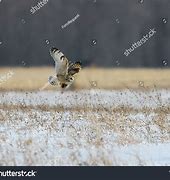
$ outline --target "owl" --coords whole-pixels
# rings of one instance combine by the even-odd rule
[[[58,49],[54,47],[53,46],[50,50],[50,54],[55,62],[55,71],[56,75],[54,76],[50,76],[48,80],[49,83],[54,86],[59,85],[62,89],[66,89],[67,88],[73,83],[75,74],[77,74],[81,69],[81,62],[77,61],[79,62],[72,63],[68,61],[68,60],[62,52]]]

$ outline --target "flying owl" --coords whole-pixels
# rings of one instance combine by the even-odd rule
[[[81,62],[77,62],[73,63],[69,62],[68,60],[62,52],[58,49],[54,47],[50,49],[50,54],[54,60],[55,62],[55,69],[56,75],[54,76],[50,76],[48,80],[49,83],[54,86],[59,85],[62,89],[66,89],[67,88],[73,83],[74,79],[74,75],[78,73],[81,69]]]

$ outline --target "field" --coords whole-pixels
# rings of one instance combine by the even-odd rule
[[[121,89],[128,89],[126,88],[135,89],[143,88],[148,89],[152,89],[156,86],[157,89],[170,88],[170,69],[112,69],[106,69],[98,68],[92,67],[94,68],[84,68],[77,76],[76,80],[72,89],[89,89],[93,88],[102,89],[110,89],[108,90],[116,89],[120,90]],[[8,91],[12,90],[23,91],[36,91],[40,89],[47,81],[49,76],[54,74],[54,68],[50,67],[32,68],[12,68],[7,67],[5,68],[0,68],[0,77],[6,75],[10,70],[13,74],[12,77],[0,85],[0,91]],[[56,88],[48,87],[47,90],[56,90]]]
[[[72,89],[62,93],[54,88],[48,88],[43,91],[38,90],[44,85],[49,75],[53,74],[52,69],[43,67],[41,73],[41,68],[35,68],[31,69],[23,68],[10,68],[15,74],[6,81],[1,84],[0,103],[0,165],[94,165],[170,165],[170,156],[169,152],[170,146],[170,70],[137,69],[133,71],[132,69],[111,69],[107,70],[97,69],[85,69],[81,73]],[[3,68],[2,74],[8,73],[9,68]]]

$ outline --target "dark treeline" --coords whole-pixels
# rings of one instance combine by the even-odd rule
[[[170,53],[169,49],[170,45],[170,38],[169,34],[170,30],[170,24],[169,20],[170,12],[170,0],[81,0],[45,0],[30,0],[1,0],[0,5],[0,66],[9,66],[13,65],[18,66],[26,65],[27,66],[52,65],[52,60],[49,54],[49,48],[54,46],[60,49],[71,60],[81,60],[84,66],[95,65],[95,66],[112,67],[169,67],[170,61]],[[156,33],[139,47],[135,48],[128,56],[124,55],[125,51],[131,48],[132,44],[141,40],[144,36],[148,34],[151,29],[155,29]],[[43,6],[37,9],[38,2],[44,2]]]

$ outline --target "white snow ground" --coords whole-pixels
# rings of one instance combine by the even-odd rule
[[[85,91],[68,91],[63,93],[51,91],[35,92],[17,92],[0,93],[0,165],[170,165],[170,111],[170,90],[156,90],[148,92],[142,91],[131,91],[127,90],[121,91],[89,90]]]

